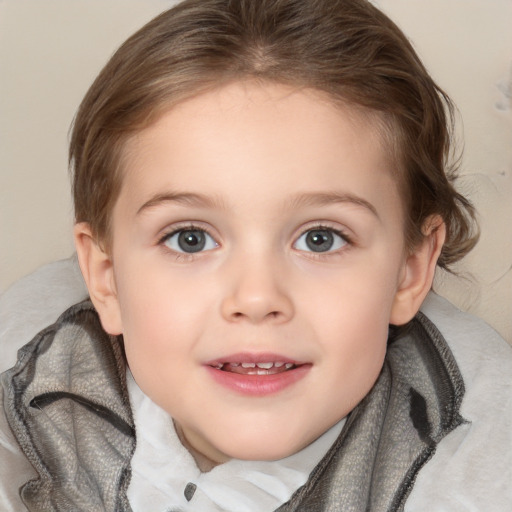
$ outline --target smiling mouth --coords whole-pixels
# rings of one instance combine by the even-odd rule
[[[219,363],[211,366],[216,369],[221,371],[243,375],[273,375],[286,372],[294,369],[300,366],[293,363],[276,361],[278,362],[257,362],[259,363],[251,362],[231,362]]]

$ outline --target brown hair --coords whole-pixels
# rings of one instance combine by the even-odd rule
[[[174,104],[208,89],[238,79],[253,78],[324,91],[333,101],[357,106],[375,114],[380,121],[381,131],[397,166],[402,196],[407,214],[405,233],[408,247],[413,247],[423,236],[422,228],[432,215],[439,214],[447,226],[447,237],[438,264],[445,269],[472,249],[478,239],[473,206],[452,187],[456,172],[446,164],[450,156],[454,106],[444,92],[433,82],[406,37],[390,19],[365,0],[186,0],[157,17],[128,39],[105,66],[85,96],[74,122],[70,150],[76,222],[88,221],[95,236],[108,247],[110,236],[109,218],[121,188],[121,158],[124,143],[130,135],[148,126]]]

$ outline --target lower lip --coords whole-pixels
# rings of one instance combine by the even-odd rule
[[[278,393],[296,383],[305,377],[312,365],[304,364],[296,368],[280,373],[269,375],[248,375],[240,374],[224,371],[208,366],[206,367],[212,377],[216,382],[229,389],[243,395],[252,396],[264,396]]]

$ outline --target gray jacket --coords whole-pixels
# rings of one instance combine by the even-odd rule
[[[67,310],[55,324],[43,331],[20,350],[16,366],[2,375],[6,418],[25,456],[36,470],[38,477],[25,483],[20,490],[23,503],[32,511],[106,510],[111,511],[130,511],[126,494],[130,473],[130,460],[135,448],[135,431],[125,381],[126,368],[121,339],[109,336],[103,331],[92,305],[86,301]],[[459,411],[464,395],[464,383],[456,362],[443,337],[427,317],[419,313],[406,333],[390,343],[381,375],[372,390],[350,415],[338,439],[311,474],[308,482],[293,495],[289,502],[278,508],[279,512],[376,511],[399,511],[403,509],[419,472],[434,454],[441,439],[465,422]]]

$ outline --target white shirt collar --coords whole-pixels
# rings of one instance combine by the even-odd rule
[[[127,371],[128,390],[133,411],[137,438],[136,448],[132,461],[132,476],[128,491],[128,498],[134,512],[151,510],[157,512],[177,510],[184,511],[268,512],[276,509],[288,500],[296,490],[306,482],[311,472],[328,450],[340,433],[345,420],[339,422],[314,442],[299,452],[279,461],[246,461],[233,459],[204,474],[199,470],[192,456],[181,443],[176,433],[171,417],[140,390],[129,371]],[[189,502],[184,494],[189,495]]]

